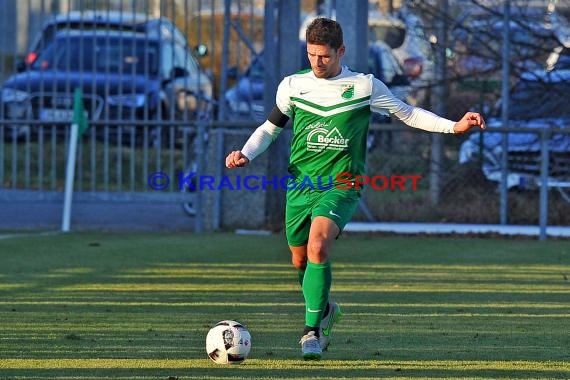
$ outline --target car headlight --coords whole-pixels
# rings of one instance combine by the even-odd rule
[[[128,107],[141,107],[145,104],[146,98],[146,94],[138,94],[125,94],[109,96],[107,97],[107,101],[110,105],[117,106],[121,105]]]
[[[11,102],[22,102],[28,99],[30,95],[28,92],[10,88],[3,88],[2,90],[1,97],[2,101],[6,103]]]

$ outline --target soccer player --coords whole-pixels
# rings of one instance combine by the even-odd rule
[[[292,264],[297,268],[305,302],[305,327],[300,343],[304,360],[319,360],[329,344],[333,325],[341,315],[339,304],[328,300],[332,278],[330,254],[332,244],[350,220],[358,205],[361,191],[359,186],[346,186],[345,177],[340,187],[334,178],[341,173],[350,173],[352,178],[365,173],[366,140],[371,112],[389,113],[411,127],[438,133],[464,133],[475,127],[485,128],[483,117],[478,113],[468,112],[457,122],[445,119],[423,109],[411,106],[396,98],[382,82],[371,75],[354,72],[340,63],[345,51],[341,26],[335,20],[317,17],[306,29],[307,53],[311,68],[286,77],[279,84],[276,96],[276,104],[265,122],[254,131],[241,150],[231,152],[226,158],[226,168],[243,167],[266,150],[277,137],[290,118],[293,118],[293,136],[288,170],[294,179],[287,187],[285,221],[286,237],[292,256]],[[298,186],[301,182],[306,185],[307,179],[315,186]],[[331,186],[322,179],[333,177]]]

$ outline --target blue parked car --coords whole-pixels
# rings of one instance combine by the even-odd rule
[[[171,33],[157,34],[144,31],[94,29],[90,30],[70,29],[56,32],[51,41],[24,70],[8,78],[2,86],[1,99],[2,115],[7,122],[14,120],[14,130],[23,130],[22,124],[29,121],[44,125],[71,122],[73,111],[73,93],[77,87],[81,88],[87,118],[91,121],[101,121],[116,125],[137,126],[144,122],[153,122],[157,126],[162,121],[192,121],[204,113],[212,112],[212,83],[210,78],[202,71],[185,42],[173,38]]]

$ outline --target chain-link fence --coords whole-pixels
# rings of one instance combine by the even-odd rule
[[[76,199],[96,202],[144,200],[183,203],[188,216],[198,214],[197,222],[200,227],[217,229],[236,225],[236,210],[248,210],[246,199],[266,205],[265,198],[249,194],[245,199],[224,189],[205,201],[187,184],[171,183],[163,190],[150,185],[154,173],[163,173],[166,177],[154,179],[159,188],[166,178],[174,181],[192,172],[220,177],[226,173],[224,158],[228,151],[240,148],[257,121],[246,119],[247,129],[241,129],[229,112],[224,119],[219,117],[228,89],[234,83],[229,74],[241,73],[253,59],[258,59],[265,29],[264,4],[253,1],[194,2],[159,1],[155,2],[125,1],[116,2],[31,0],[26,2],[10,2],[0,17],[0,22],[15,38],[0,49],[0,70],[3,85],[0,112],[0,197],[3,202],[48,200],[61,201],[73,111],[73,91],[80,86],[90,127],[80,139],[75,180]],[[518,225],[543,223],[559,226],[570,226],[569,146],[564,144],[570,137],[567,132],[552,130],[550,135],[533,131],[536,140],[525,149],[511,147],[504,159],[494,148],[487,152],[486,138],[474,139],[470,136],[442,136],[442,159],[435,165],[432,158],[432,134],[403,127],[395,124],[373,125],[368,142],[368,173],[371,183],[366,183],[361,207],[353,220],[375,222],[500,223],[506,210],[506,223]],[[50,55],[50,38],[61,39],[55,51],[69,53],[66,57]],[[103,69],[92,76],[85,70],[71,73],[75,64]],[[58,58],[64,74],[59,77],[49,70]],[[96,10],[88,18],[76,16],[75,10]],[[19,29],[19,15],[35,22]],[[452,108],[448,116],[454,119],[467,110]],[[255,217],[256,227],[263,227],[267,219]],[[156,68],[157,76],[153,85],[147,76]],[[52,35],[42,34],[48,24],[54,26]],[[476,99],[480,93],[466,93],[463,87],[461,94]],[[72,55],[86,51],[97,53],[76,58]],[[274,62],[275,56],[263,56],[264,62]],[[143,80],[135,80],[137,73],[146,75]],[[268,103],[265,93],[258,103]],[[453,106],[461,107],[464,101],[456,101]],[[506,130],[496,132],[506,137]],[[202,207],[208,215],[203,219]]]
[[[363,221],[394,222],[472,223],[495,224],[500,223],[501,204],[500,189],[502,185],[500,176],[493,176],[484,166],[489,164],[485,158],[482,144],[480,155],[471,161],[460,163],[460,153],[470,136],[444,136],[444,159],[439,171],[439,178],[435,179],[430,169],[431,157],[431,134],[393,126],[377,126],[371,133],[372,141],[368,155],[368,176],[381,176],[375,186],[365,186],[364,206],[356,218]],[[541,151],[511,151],[507,158],[508,168],[507,175],[520,174],[518,183],[504,184],[510,188],[507,193],[507,219],[509,224],[527,225],[538,225],[540,217]],[[568,161],[570,152],[547,152],[549,163],[547,177],[548,207],[548,224],[566,226],[570,224],[570,182]],[[434,180],[440,190],[435,202],[431,191]],[[524,152],[524,169],[521,174],[520,158]],[[540,141],[541,133],[537,132],[536,139]],[[570,140],[570,133],[564,137]],[[503,136],[509,131],[502,131]]]

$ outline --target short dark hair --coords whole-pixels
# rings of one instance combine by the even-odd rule
[[[331,19],[322,17],[318,17],[309,24],[306,30],[306,40],[308,44],[323,45],[327,45],[336,50],[340,48],[343,44],[343,34],[342,29],[339,23]]]

